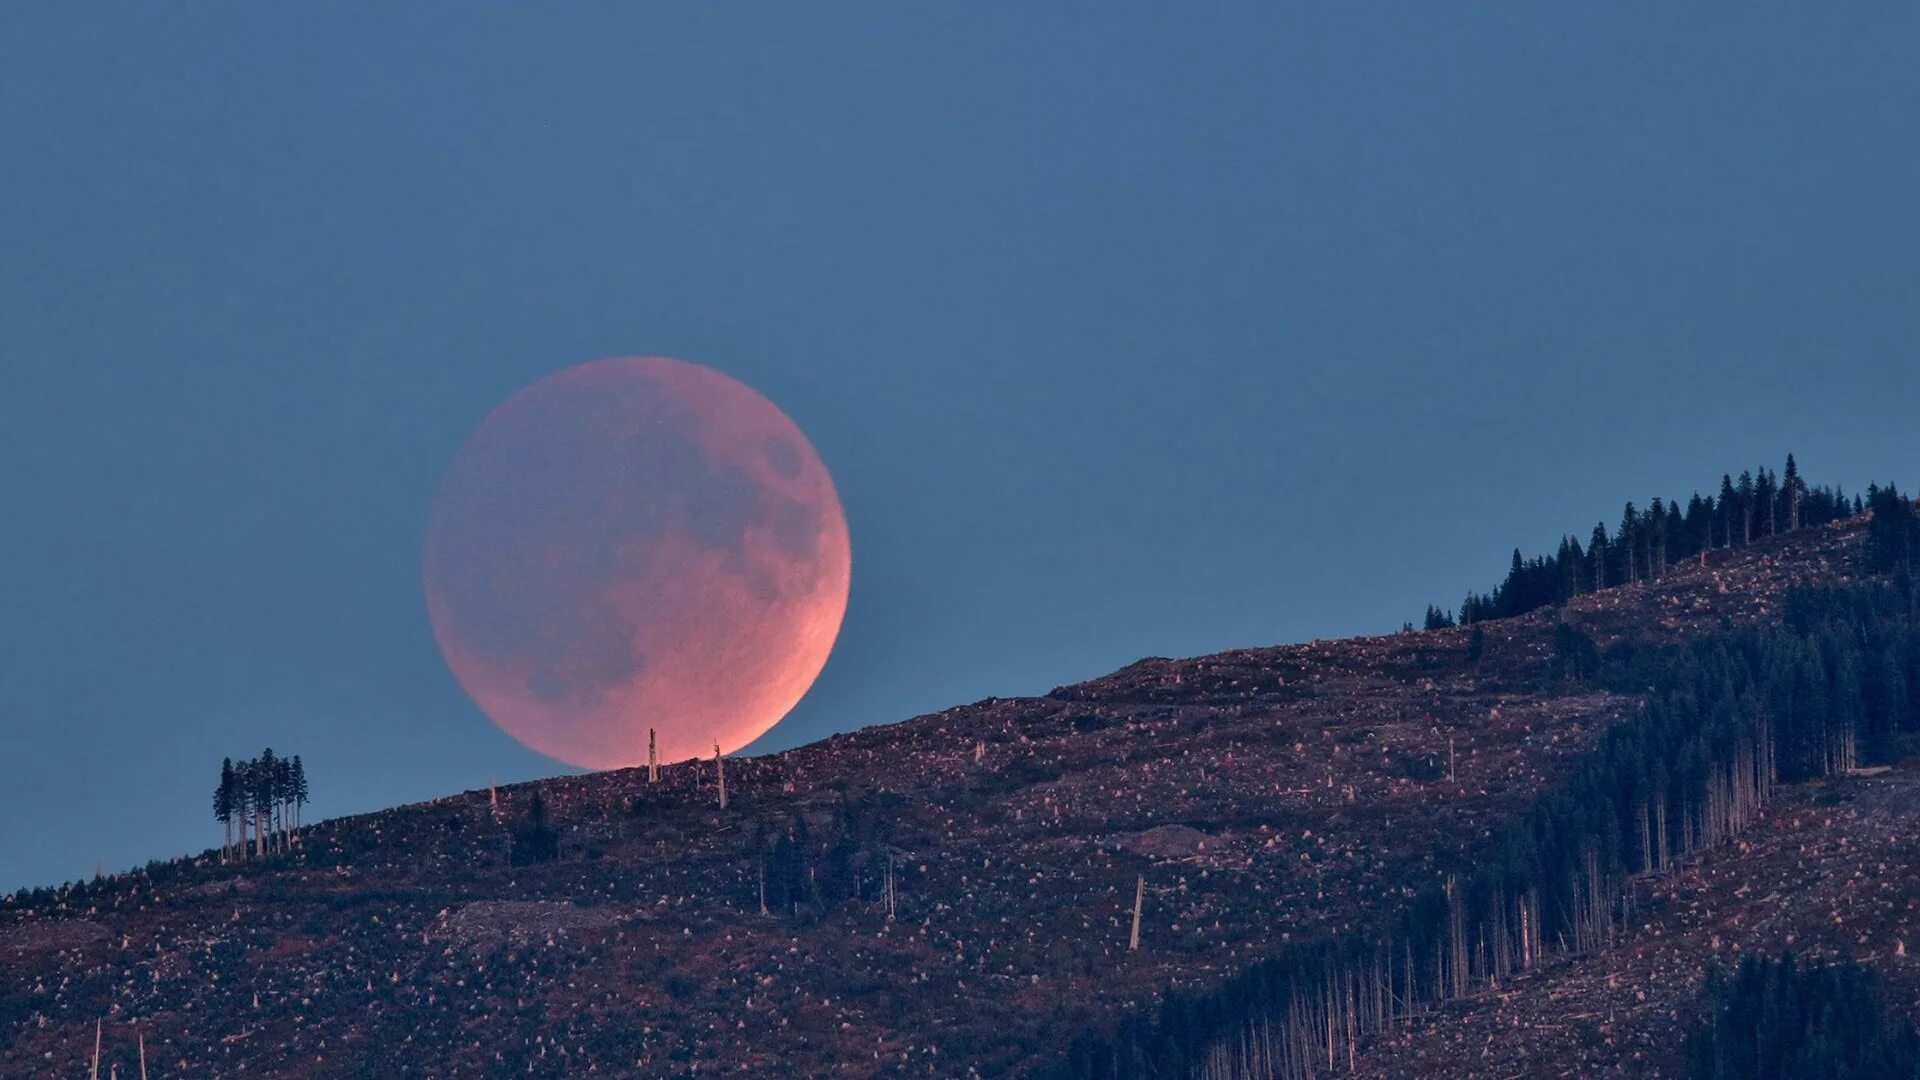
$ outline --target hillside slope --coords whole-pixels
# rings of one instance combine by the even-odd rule
[[[1375,1077],[1684,1077],[1683,1050],[1709,963],[1731,970],[1743,955],[1776,956],[1788,948],[1809,959],[1848,957],[1873,966],[1914,1019],[1920,1019],[1920,902],[1920,770],[1903,768],[1787,789],[1761,823],[1732,847],[1721,848],[1669,875],[1646,877],[1635,883],[1634,918],[1623,938],[1608,950],[1548,967],[1440,1007],[1370,1041],[1360,1054],[1355,1075]]]
[[[106,1056],[131,1073],[136,1032],[145,1034],[152,1076],[341,1076],[1022,1075],[1058,1058],[1072,1038],[1150,1009],[1170,990],[1199,993],[1292,943],[1381,926],[1417,890],[1477,860],[1495,827],[1526,808],[1638,700],[1565,683],[1552,671],[1554,628],[1562,617],[1602,640],[1664,641],[1730,620],[1768,620],[1790,586],[1845,581],[1853,574],[1861,530],[1851,522],[1797,533],[1679,567],[1656,582],[1579,597],[1566,608],[1483,625],[1485,655],[1474,661],[1466,628],[1147,661],[1039,698],[990,700],[727,766],[728,807],[719,808],[712,762],[669,766],[654,785],[637,769],[505,788],[496,813],[485,790],[310,827],[293,855],[228,867],[209,857],[107,880],[49,900],[0,906],[0,1075],[84,1075],[97,1021],[106,1021]],[[1460,1025],[1433,1023],[1370,1047],[1383,1076],[1460,1057],[1478,1015],[1460,1003]],[[526,867],[510,863],[511,835],[537,790],[561,834],[560,859]],[[1134,897],[1144,882],[1139,950],[1129,949]],[[1551,1001],[1551,971],[1533,977]]]

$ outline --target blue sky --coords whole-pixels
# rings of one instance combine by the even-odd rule
[[[1498,578],[1515,543],[1534,551],[1650,495],[1676,495],[1793,450],[1816,483],[1916,478],[1916,286],[1920,8],[1792,5],[1256,5],[728,5],[538,10],[479,4],[328,12],[289,5],[14,6],[0,13],[0,814],[0,888],[65,879],[204,846],[218,759],[271,747],[304,756],[324,815],[562,771],[500,733],[468,702],[441,661],[422,609],[418,564],[428,500],[454,449],[489,407],[547,372],[602,355],[655,352],[717,366],[767,394],[806,430],[837,479],[854,536],[853,600],[837,651],[812,693],[762,749],[996,694],[1036,693],[1146,656],[1384,630]]]

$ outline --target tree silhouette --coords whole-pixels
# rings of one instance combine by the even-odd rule
[[[537,790],[533,794],[524,823],[513,839],[510,859],[516,865],[521,865],[553,861],[558,855],[558,835],[549,824],[545,802]]]
[[[223,826],[222,859],[235,855],[244,857],[289,849],[298,823],[298,810],[310,800],[308,781],[301,757],[280,758],[267,748],[255,759],[237,762],[230,758],[223,759],[220,778],[213,799],[213,813]]]
[[[291,759],[291,797],[294,809],[294,828],[298,828],[302,819],[301,810],[309,801],[310,793],[302,759],[298,754]]]
[[[1894,1015],[1872,970],[1851,962],[1803,967],[1789,951],[1776,961],[1749,955],[1730,978],[1718,968],[1710,971],[1704,995],[1712,1011],[1688,1042],[1689,1076],[1697,1080],[1907,1080],[1920,1076],[1920,1038],[1910,1023]]]
[[[238,790],[233,762],[230,757],[223,759],[220,777],[213,799],[214,816],[223,825],[223,838],[221,857],[224,862],[233,847],[233,827],[236,809]]]
[[[1560,604],[1578,594],[1660,578],[1677,564],[1719,548],[1740,547],[1790,529],[1821,525],[1863,512],[1858,499],[1850,501],[1838,488],[1808,488],[1790,454],[1783,481],[1769,468],[1743,471],[1738,482],[1723,473],[1717,497],[1693,493],[1683,514],[1679,501],[1655,496],[1643,512],[1634,502],[1626,502],[1617,530],[1610,535],[1604,522],[1596,525],[1584,551],[1576,538],[1564,535],[1555,554],[1528,558],[1515,548],[1505,580],[1489,593],[1469,593],[1459,608],[1457,623],[1466,625]],[[1908,560],[1920,563],[1920,530],[1899,536],[1900,530],[1888,525],[1880,559],[1883,570]],[[1424,624],[1427,630],[1452,625],[1434,618],[1444,610],[1430,604]]]

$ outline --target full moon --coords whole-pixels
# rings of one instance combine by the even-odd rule
[[[742,748],[781,720],[808,690],[828,658],[845,613],[850,583],[850,540],[843,509],[825,466],[796,423],[755,390],[713,369],[672,359],[628,357],[592,361],[559,371],[521,390],[489,414],[458,451],[434,499],[425,540],[424,585],[431,625],[450,668],[469,695],[500,728],[536,751],[577,766],[603,770],[645,763],[652,728],[663,762]]]

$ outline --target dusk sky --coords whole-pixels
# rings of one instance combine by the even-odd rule
[[[567,771],[500,732],[467,698],[440,655],[422,602],[421,563],[429,503],[457,448],[491,407],[546,374],[595,357],[657,353],[716,367],[762,392],[800,425],[833,475],[852,534],[852,594],[840,640],[811,694],[753,750],[771,750],[992,695],[1034,694],[1150,656],[1383,631],[1498,581],[1516,544],[1534,552],[1652,495],[1677,496],[1794,451],[1812,483],[1920,482],[1919,7],[1473,5],[723,5],[679,11],[445,5],[373,12],[266,5],[11,5],[0,12],[0,822],[0,890],[87,876],[218,843],[209,804],[221,757],[301,753],[315,790],[310,820]]]

